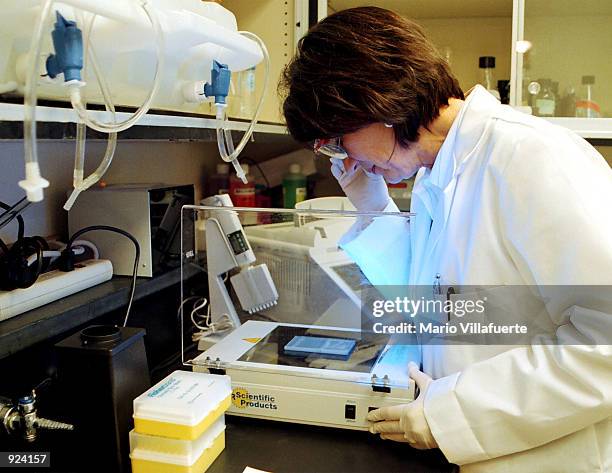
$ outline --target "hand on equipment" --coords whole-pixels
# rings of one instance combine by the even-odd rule
[[[424,413],[424,402],[427,389],[432,381],[431,377],[419,370],[416,364],[409,363],[409,376],[414,380],[420,391],[419,395],[414,401],[407,404],[379,408],[370,412],[367,417],[368,421],[374,422],[370,428],[370,433],[380,433],[381,438],[408,443],[415,449],[429,449],[439,447],[431,432]]]
[[[331,171],[350,201],[358,211],[381,211],[385,209],[389,202],[389,195],[386,183],[382,176],[370,173],[366,171],[360,166],[358,162],[350,158],[342,159],[333,158],[329,160],[332,162]]]

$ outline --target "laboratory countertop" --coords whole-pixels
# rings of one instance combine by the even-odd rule
[[[456,466],[448,463],[439,450],[423,451],[413,449],[406,444],[385,441],[367,432],[346,430],[259,420],[232,416],[226,416],[226,448],[211,466],[206,473],[242,473],[247,466],[275,473],[359,473],[364,472],[397,473],[401,472],[420,473],[449,473],[459,471]]]
[[[131,282],[131,277],[114,277],[108,281],[19,315],[0,322],[0,359],[4,358],[40,342],[61,334],[101,316],[126,305],[128,301]],[[138,278],[134,297],[136,301],[173,285],[179,284],[181,275],[180,268],[176,268],[151,278]],[[198,274],[198,271],[189,266],[184,275],[186,279]]]

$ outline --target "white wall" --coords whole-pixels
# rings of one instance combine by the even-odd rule
[[[261,110],[260,121],[283,123],[280,99],[277,93],[277,85],[283,69],[293,55],[294,47],[294,0],[258,0],[254,1],[236,0],[223,0],[222,5],[236,15],[239,30],[246,30],[256,34],[265,42],[270,58],[270,77],[266,97]],[[256,70],[256,95],[259,99],[263,87],[264,79],[264,67],[261,63]],[[229,112],[230,116],[250,119],[251,117],[240,114],[238,109],[233,105],[234,100],[230,95],[229,102],[230,107]],[[232,80],[237,80],[237,74]]]
[[[429,37],[443,54],[446,48],[450,48],[450,57],[451,67],[458,79],[463,90],[466,91],[479,82],[478,57],[483,56],[496,56],[495,80],[510,79],[511,53],[511,41],[512,19],[508,17],[491,17],[489,18],[452,18],[430,19],[421,18],[414,20],[424,27]]]

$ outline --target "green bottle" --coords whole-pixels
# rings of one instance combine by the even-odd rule
[[[306,176],[302,174],[300,165],[296,163],[290,165],[289,169],[289,173],[284,176],[282,184],[283,188],[283,195],[284,207],[292,209],[295,208],[296,203],[303,202],[306,198],[307,189],[306,184]]]

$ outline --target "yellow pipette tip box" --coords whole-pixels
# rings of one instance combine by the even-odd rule
[[[132,430],[130,434],[130,454],[133,473],[204,473],[225,448],[225,424],[223,416],[213,423],[208,430],[197,439],[193,440],[183,440],[140,434]]]
[[[134,429],[136,433],[182,440],[196,440],[229,408],[231,401],[231,382],[228,376],[206,374],[183,371],[176,371],[171,374],[134,400]]]

